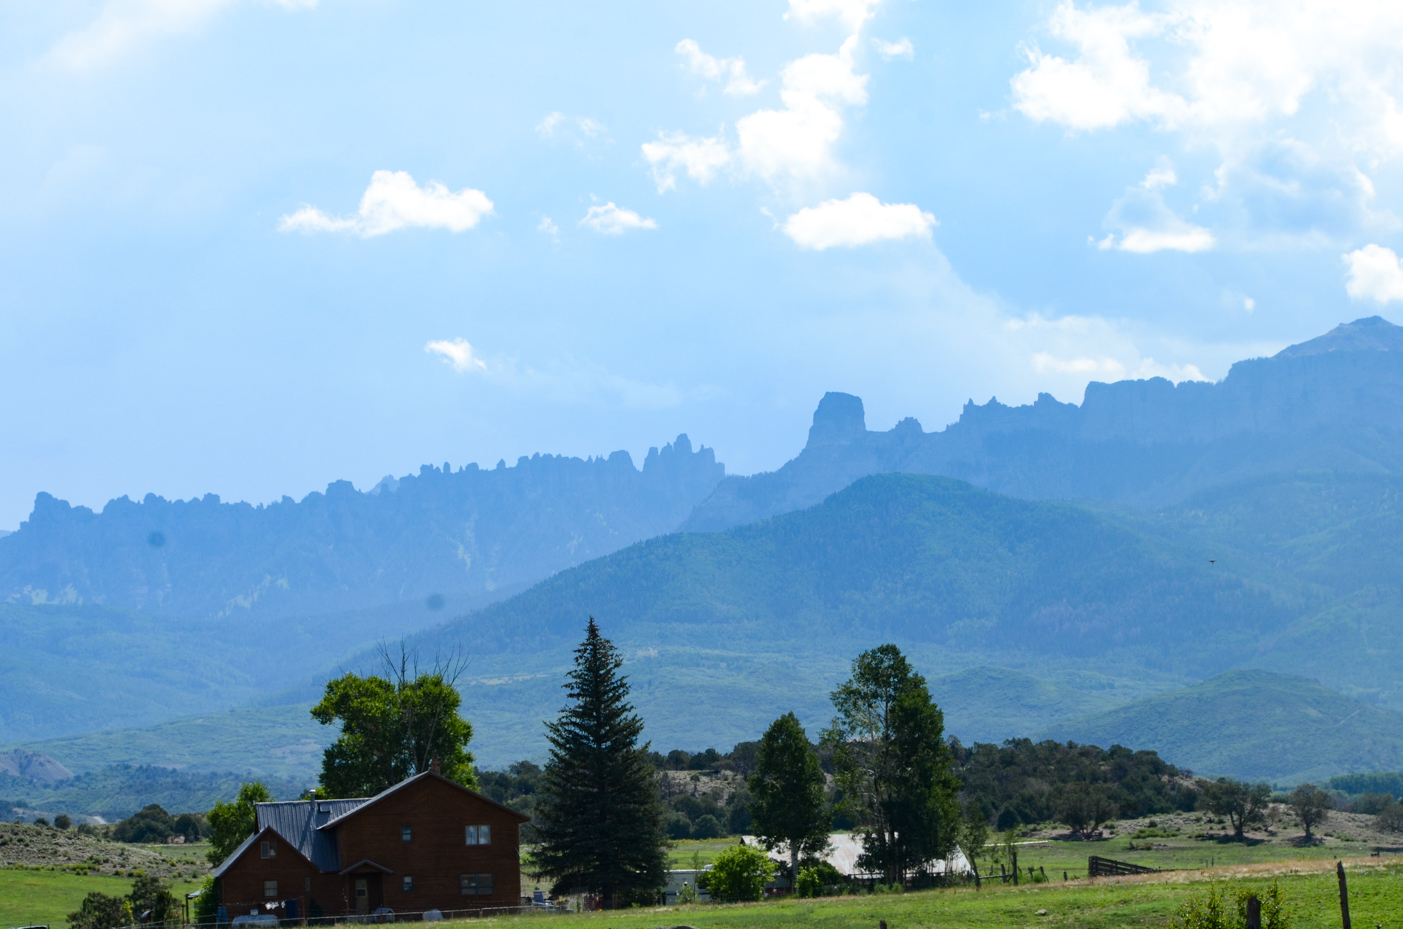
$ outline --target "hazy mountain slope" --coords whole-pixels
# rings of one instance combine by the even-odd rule
[[[1267,589],[1247,576],[1208,564],[1208,556],[1188,546],[1171,544],[1072,505],[1014,500],[944,477],[880,474],[861,480],[814,508],[717,534],[680,534],[647,541],[550,579],[519,596],[424,635],[420,642],[459,643],[483,656],[564,646],[574,641],[585,616],[594,614],[612,634],[631,645],[767,650],[809,643],[826,650],[847,650],[886,639],[1002,655],[1051,654],[1080,658],[1133,655],[1139,664],[1183,671],[1213,671],[1231,665],[1230,649],[1250,644],[1299,615],[1305,603],[1296,592]]]
[[[473,465],[454,471],[425,466],[418,475],[380,483],[372,493],[361,493],[342,480],[295,503],[290,497],[272,505],[223,504],[213,495],[191,501],[168,501],[150,494],[140,504],[123,497],[108,503],[100,514],[39,494],[32,517],[0,542],[0,599],[30,603],[96,603],[185,618],[212,618],[260,613],[272,616],[314,615],[455,594],[489,599],[501,588],[518,588],[560,570],[674,528],[725,474],[710,449],[693,450],[685,434],[672,445],[650,452],[640,472],[625,451],[591,461],[540,455],[488,471]]]
[[[1403,715],[1341,695],[1308,679],[1259,671],[1232,671],[1189,687],[1144,698],[1122,707],[1051,726],[1042,737],[1106,745],[1116,743],[1159,752],[1161,756],[1201,773],[1292,783],[1356,771],[1398,770],[1403,764]]]
[[[730,476],[691,515],[682,528],[701,531],[723,529],[811,505],[863,475],[888,471],[950,475],[1005,494],[1032,499],[1087,498],[1154,506],[1181,499],[1198,490],[1249,477],[1320,469],[1353,473],[1397,473],[1403,470],[1403,329],[1374,316],[1356,321],[1268,358],[1239,361],[1221,383],[1185,382],[1176,386],[1163,378],[1088,385],[1082,405],[1063,404],[1044,393],[1033,405],[1011,408],[992,400],[982,407],[967,403],[959,421],[938,432],[924,433],[916,419],[907,419],[885,433],[867,432],[861,400],[846,394],[828,394],[818,406],[805,450],[777,471],[748,477]]]

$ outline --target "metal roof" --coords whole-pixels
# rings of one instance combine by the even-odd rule
[[[336,800],[292,801],[261,803],[256,805],[258,833],[269,827],[322,871],[335,873],[340,870],[338,849],[334,833],[318,831],[320,827],[369,801],[365,798]]]
[[[338,801],[356,804],[334,815],[328,820],[319,821],[316,829],[326,830],[351,814],[380,800],[418,781],[428,778],[435,778],[486,803],[499,808],[524,823],[530,821],[530,817],[526,816],[471,789],[464,787],[436,772],[425,771],[408,778],[388,788],[371,798],[353,801]]]

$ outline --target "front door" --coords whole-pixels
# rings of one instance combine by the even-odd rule
[[[356,878],[354,887],[355,891],[355,912],[359,915],[367,915],[369,912],[369,903],[368,882],[368,878]]]

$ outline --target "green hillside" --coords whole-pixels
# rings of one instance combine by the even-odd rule
[[[146,727],[105,730],[78,736],[7,744],[0,751],[22,747],[54,757],[75,773],[93,772],[115,765],[157,765],[203,773],[234,772],[263,777],[302,779],[320,767],[321,752],[334,736],[332,730],[312,720],[305,705],[233,710],[180,719]]]
[[[1253,670],[1232,671],[1188,687],[1143,698],[1125,706],[1061,723],[1046,730],[1042,737],[1108,746],[1115,743],[1155,751],[1173,763],[1206,775],[1230,775],[1285,784],[1324,779],[1339,773],[1403,769],[1403,715],[1326,689],[1311,679]]]
[[[492,662],[508,663],[507,655],[548,651],[573,645],[588,614],[598,618],[608,633],[628,646],[682,646],[754,654],[775,649],[843,655],[880,641],[1013,658],[1128,659],[1139,665],[1175,673],[1210,673],[1234,665],[1237,652],[1300,615],[1313,600],[1305,587],[1261,584],[1248,571],[1212,565],[1206,552],[1183,541],[1166,541],[1116,519],[1067,504],[1016,500],[940,477],[887,474],[862,479],[815,507],[721,533],[676,535],[650,540],[560,574],[518,596],[416,638],[420,646],[458,647]]]

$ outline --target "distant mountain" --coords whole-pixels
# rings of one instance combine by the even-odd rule
[[[98,604],[164,616],[200,619],[246,616],[310,616],[396,603],[438,604],[451,594],[481,604],[572,566],[674,528],[725,476],[711,449],[695,450],[684,434],[672,444],[651,451],[639,471],[626,451],[590,460],[538,455],[490,470],[424,466],[418,475],[386,480],[364,494],[342,480],[297,502],[287,497],[272,505],[224,504],[214,495],[188,501],[168,501],[150,494],[140,504],[122,496],[97,513],[39,493],[30,519],[0,541],[0,601],[34,604]]]
[[[886,472],[941,474],[1024,499],[1097,499],[1145,506],[1162,505],[1230,481],[1311,470],[1374,474],[1403,472],[1403,328],[1376,317],[1355,321],[1273,356],[1237,362],[1223,381],[1172,383],[1163,379],[1088,384],[1082,405],[1062,403],[1043,393],[1032,406],[1008,407],[992,399],[982,407],[968,402],[958,422],[930,434],[914,419],[905,419],[888,432],[868,432],[860,398],[829,392],[818,406],[805,450],[777,471],[748,477],[730,476],[689,517],[682,529],[713,532],[809,506],[865,475]]]
[[[1055,725],[1044,732],[1044,737],[1106,746],[1115,743],[1153,751],[1201,775],[1223,775],[1288,784],[1324,779],[1339,773],[1396,770],[1403,766],[1403,714],[1340,695],[1306,678],[1239,669],[1191,686],[1147,697],[1129,705]]]

